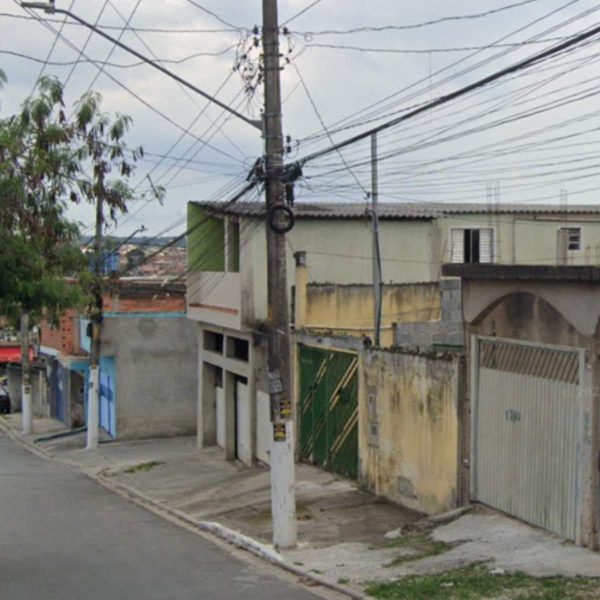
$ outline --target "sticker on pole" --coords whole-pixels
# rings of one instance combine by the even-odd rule
[[[268,376],[269,380],[269,390],[270,394],[278,394],[283,392],[283,384],[278,370],[274,370],[269,372]]]
[[[273,436],[274,442],[284,442],[287,440],[286,423],[273,423]]]
[[[290,399],[281,399],[279,405],[279,413],[282,418],[291,418],[292,414],[292,407]]]
[[[269,394],[281,394],[283,391],[283,383],[279,375],[279,371],[275,370],[276,371],[269,371]]]

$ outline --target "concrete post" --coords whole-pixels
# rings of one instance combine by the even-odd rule
[[[294,305],[295,309],[294,318],[294,325],[297,332],[306,326],[307,318],[307,284],[308,278],[306,252],[301,251],[294,253],[295,263],[295,294]]]
[[[22,399],[22,433],[29,436],[33,431],[32,400],[30,376],[29,353],[29,316],[27,312],[21,313],[21,377]]]
[[[236,421],[235,417],[236,387],[236,374],[223,370],[223,380],[225,404],[225,456],[226,460],[234,460],[236,457]]]
[[[89,377],[88,399],[87,422],[87,442],[86,449],[92,449],[97,448],[98,444],[99,412],[99,369],[97,365],[90,368]]]

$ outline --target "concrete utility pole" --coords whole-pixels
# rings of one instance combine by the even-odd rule
[[[268,360],[271,414],[273,437],[271,444],[271,481],[273,542],[276,547],[287,548],[295,546],[297,541],[297,532],[295,498],[295,476],[291,377],[285,234],[274,226],[285,214],[285,191],[282,179],[284,172],[283,155],[284,149],[282,129],[280,74],[279,28],[277,0],[263,0],[263,30],[262,34],[264,61],[264,128],[266,163],[266,178],[268,307]]]
[[[382,286],[381,262],[379,238],[378,205],[378,170],[377,141],[377,133],[371,134],[371,169],[372,183],[371,187],[372,215],[372,230],[373,234],[372,239],[373,245],[372,254],[373,266],[372,264],[373,284],[374,306],[374,338],[373,342],[375,347],[379,347],[381,334]]]
[[[91,314],[91,330],[90,367],[87,415],[87,442],[86,446],[88,450],[97,448],[98,444],[99,412],[99,362],[101,341],[100,334],[102,319],[102,299],[101,282],[103,260],[102,251],[103,205],[103,198],[100,193],[97,198],[94,249],[94,273],[95,277],[94,290],[94,307]],[[104,189],[101,184],[98,189]]]
[[[30,376],[29,353],[29,314],[25,311],[21,313],[20,320],[21,348],[21,380],[22,402],[22,433],[27,435],[33,433],[32,405]]]

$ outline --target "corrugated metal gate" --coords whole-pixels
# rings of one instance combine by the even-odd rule
[[[356,478],[358,470],[358,358],[356,354],[329,350],[299,345],[300,402],[299,407],[300,435],[300,451],[302,459],[350,478]]]
[[[581,465],[577,454],[582,436],[579,389],[585,358],[584,350],[521,342],[506,339],[478,337],[473,339],[472,380],[471,388],[474,392],[472,408],[472,462],[471,491],[474,499],[513,515],[572,540],[576,540],[579,520],[578,481]]]

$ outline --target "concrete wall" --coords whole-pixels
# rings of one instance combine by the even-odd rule
[[[423,355],[373,350],[365,350],[361,356],[361,391],[359,401],[359,482],[370,491],[415,510],[430,514],[441,513],[457,506],[459,494],[459,443],[460,435],[459,416],[462,388],[462,375],[459,355]]]
[[[31,365],[30,377],[32,400],[32,409],[34,417],[47,417],[49,413],[47,394],[47,390],[45,374],[45,370]],[[21,369],[20,365],[11,364],[6,366],[7,385],[11,401],[11,412],[17,412],[21,411],[22,400],[21,379]]]
[[[462,312],[461,286],[459,279],[442,279],[439,284],[441,295],[441,319],[435,321],[398,323],[394,323],[394,345],[400,347],[417,347],[422,351],[429,351],[436,347],[443,346],[462,346],[464,342]]]
[[[310,284],[307,288],[305,329],[319,332],[331,331],[337,335],[373,336],[373,288],[369,285]],[[401,321],[427,321],[440,318],[440,297],[438,285],[434,283],[419,283],[421,284],[383,285],[382,302],[382,320],[381,343],[383,347],[391,346],[393,341],[393,323]]]
[[[116,369],[116,431],[119,439],[155,437],[177,435],[193,435],[196,431],[196,409],[198,345],[196,328],[191,327],[186,318],[175,313],[158,315],[128,315],[105,317],[102,333],[102,355],[115,357]]]

